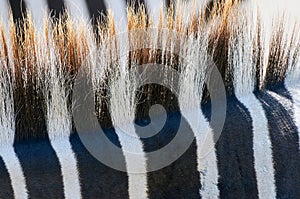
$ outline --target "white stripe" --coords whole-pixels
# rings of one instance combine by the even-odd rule
[[[162,11],[163,7],[162,8],[164,1],[165,0],[146,0],[146,4],[149,17],[149,18],[153,20],[153,24],[155,28],[156,27],[159,21],[160,12]]]
[[[65,88],[64,84],[60,78],[62,74],[61,71],[57,72],[55,63],[53,64],[48,74],[48,84],[50,88],[51,97],[50,99],[50,95],[46,95],[47,111],[47,128],[50,141],[53,148],[59,160],[61,167],[61,171],[63,179],[64,190],[64,194],[66,199],[81,199],[81,191],[79,179],[79,171],[78,173],[76,158],[73,152],[69,139],[70,134],[71,130],[71,117],[69,111],[67,107],[67,97],[65,92]],[[54,60],[51,54],[50,54],[49,58],[52,62]]]
[[[72,19],[75,20],[82,20],[82,19],[87,22],[90,20],[90,16],[86,1],[82,0],[65,0],[66,7],[70,14]]]
[[[296,125],[298,130],[299,146],[299,151],[300,149],[300,85],[296,83],[290,83],[286,82],[286,84],[285,84],[287,89],[291,95],[293,100],[294,119],[294,121]]]
[[[47,122],[48,132],[51,144],[59,160],[61,167],[61,171],[63,179],[64,190],[64,194],[66,199],[81,199],[81,191],[79,179],[79,173],[77,167],[77,163],[75,155],[72,150],[71,145],[69,141],[70,129],[69,129],[71,125],[66,104],[65,98],[63,98],[63,92],[57,92],[57,87],[53,86],[54,89],[51,91],[52,95],[52,100],[50,107],[48,107],[48,111],[47,116],[48,120]]]
[[[272,147],[268,127],[268,122],[261,104],[252,92],[251,94],[240,97],[237,96],[238,100],[247,108],[250,113],[253,123],[253,139],[254,161],[254,165],[256,174],[258,190],[259,198],[276,198],[276,192],[273,160],[272,151]]]
[[[129,198],[132,199],[146,199],[148,198],[147,191],[147,175],[146,173],[142,174],[128,173],[128,177],[129,189]],[[133,159],[132,161],[134,161]]]
[[[77,167],[77,163],[76,158],[68,138],[58,138],[60,139],[51,140],[51,144],[53,148],[55,151],[60,163],[63,180],[64,190],[64,194],[66,199],[80,199],[81,197],[81,191],[79,179],[79,173]]]
[[[104,0],[105,5],[108,11],[109,8],[112,12],[114,17],[114,21],[116,26],[116,30],[119,32],[123,32],[127,31],[127,21],[126,6],[125,1],[115,0]]]
[[[135,93],[136,82],[131,79],[127,67],[128,60],[127,60],[126,56],[121,56],[129,53],[129,43],[128,38],[126,35],[125,37],[121,37],[117,40],[119,48],[117,56],[121,55],[119,62],[120,66],[119,68],[120,76],[116,77],[116,79],[110,86],[110,93],[112,97],[110,99],[110,111],[113,125],[118,136],[126,162],[126,170],[128,175],[129,197],[131,199],[143,199],[148,198],[147,189],[148,191],[147,180],[147,172],[146,159],[143,144],[136,132],[134,122],[136,105],[134,93]]]
[[[143,154],[144,154],[143,145],[140,139],[136,137],[130,135],[136,135],[134,125],[128,125],[126,126],[122,126],[122,130],[116,127],[116,132],[119,138],[125,158],[126,165],[128,177],[128,189],[130,199],[144,199],[148,198],[147,189],[148,191],[147,184],[147,175],[146,162],[146,158]]]
[[[272,91],[268,91],[270,90],[266,91],[269,95],[270,95],[285,108],[286,111],[292,111],[292,107],[293,105],[291,101],[285,97],[278,94]]]
[[[7,23],[9,20],[9,7],[8,0],[0,0],[0,20],[4,23],[6,24],[4,25],[8,25],[8,23]]]
[[[230,35],[230,45],[228,53],[230,60],[229,59],[230,66],[233,70],[234,80],[234,88],[237,99],[247,108],[252,119],[253,131],[254,166],[256,174],[258,192],[259,198],[276,198],[276,192],[272,148],[268,126],[268,122],[262,105],[253,93],[255,86],[255,67],[254,69],[255,64],[253,52],[257,47],[249,44],[254,44],[257,36],[250,31],[257,28],[256,19],[256,6],[252,5],[253,1],[249,4],[242,5],[239,9],[239,16],[244,16],[231,26],[234,34]],[[269,37],[270,32],[263,32],[266,38],[262,37],[262,39],[266,39],[262,44],[267,48],[263,50],[265,54],[263,55],[268,55]],[[265,72],[265,64],[262,63],[263,68],[263,72],[262,76],[264,80]],[[266,56],[261,58],[265,61]]]
[[[39,0],[35,1],[31,0],[25,0],[25,3],[32,16],[34,23],[35,23],[35,27],[40,28],[44,27],[43,26],[43,23],[44,15],[47,16],[47,9],[48,9],[46,0]]]
[[[61,168],[61,172],[63,180],[64,191],[64,195],[66,199],[78,199],[82,198],[81,194],[81,190],[79,177],[79,173],[77,167],[77,161],[70,142],[69,140],[72,127],[72,117],[67,104],[68,99],[66,89],[63,73],[61,65],[57,64],[59,59],[57,58],[58,54],[51,40],[54,38],[50,38],[50,42],[47,41],[49,45],[49,54],[48,56],[49,62],[47,66],[47,70],[44,70],[46,78],[45,83],[44,90],[45,100],[47,107],[46,118],[48,135],[52,146],[58,158]],[[38,67],[44,67],[44,65],[38,65]]]
[[[11,184],[14,192],[14,195],[15,199],[24,199],[28,198],[28,195],[26,186],[25,179],[20,163],[14,151],[13,146],[7,145],[5,145],[0,147],[0,155],[2,158],[8,171],[11,180]]]
[[[188,122],[190,126],[193,131],[196,138],[197,150],[197,164],[198,170],[200,174],[201,184],[201,188],[200,193],[203,198],[219,198],[218,179],[219,178],[215,148],[211,148],[209,147],[214,146],[213,142],[213,131],[210,127],[208,122],[203,115],[199,106],[192,111],[181,110],[182,114]]]
[[[28,198],[28,196],[25,179],[22,169],[21,165],[15,152],[13,146],[15,135],[15,117],[14,110],[13,87],[13,80],[10,73],[9,69],[13,69],[13,66],[2,57],[0,57],[0,63],[1,67],[0,72],[0,155],[2,158],[9,174],[14,194],[14,198],[19,199],[24,199]],[[7,42],[8,50],[11,50],[10,40],[8,38]],[[0,53],[3,53],[3,43],[0,42]],[[8,28],[4,29],[6,35],[1,36],[8,36]],[[8,55],[10,61],[13,60],[10,52]],[[7,4],[2,4],[3,6],[7,6]],[[9,21],[8,18],[3,21]]]

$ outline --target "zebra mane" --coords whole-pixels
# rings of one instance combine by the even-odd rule
[[[130,0],[66,0],[60,1],[0,0],[0,198],[131,198],[297,198],[300,194],[300,161],[299,150],[300,128],[300,21],[299,14],[285,8],[286,1],[272,0],[272,8],[263,1],[213,0],[208,4],[198,0],[138,0],[126,5]],[[50,8],[43,13],[38,7]],[[98,12],[107,8],[107,13]],[[9,12],[9,4],[13,7]]]
[[[96,99],[97,115],[104,125],[110,126],[110,118],[106,100],[110,93],[108,85],[111,79],[116,78],[136,64],[156,63],[171,67],[179,71],[186,70],[182,64],[182,57],[171,50],[177,49],[184,55],[189,56],[192,50],[195,58],[202,52],[212,59],[220,71],[228,95],[233,95],[237,92],[241,95],[261,89],[279,86],[284,83],[286,77],[298,70],[298,59],[300,51],[299,32],[299,24],[295,23],[291,26],[286,25],[290,19],[283,14],[273,20],[273,24],[268,31],[259,10],[252,5],[238,3],[234,0],[219,4],[215,4],[211,9],[203,8],[193,10],[184,3],[169,8],[166,14],[161,11],[157,20],[148,16],[144,8],[140,7],[137,11],[131,6],[127,7],[128,27],[128,36],[131,45],[140,46],[145,42],[154,49],[143,49],[127,52],[124,67],[113,62],[119,59],[123,44],[116,39],[121,33],[116,28],[113,13],[109,12],[102,22],[96,25],[88,24],[83,20],[73,18],[67,13],[56,19],[45,17],[42,27],[36,27],[29,12],[22,22],[14,23],[11,17],[8,30],[2,21],[0,28],[0,38],[1,80],[2,90],[11,92],[10,98],[5,100],[13,101],[16,124],[16,137],[20,139],[38,137],[47,135],[46,129],[50,127],[46,121],[50,119],[60,120],[63,114],[67,114],[67,125],[60,127],[67,131],[72,130],[71,118],[71,95],[75,77],[79,69],[84,67],[89,75],[96,91]],[[166,105],[169,110],[178,110],[177,101],[168,89],[155,86],[142,87],[139,104],[148,105],[144,106],[139,105],[137,112],[139,118],[147,117],[147,110],[143,110],[155,101]],[[51,112],[53,107],[64,105],[64,111],[57,119]],[[209,94],[204,87],[200,90],[202,102],[209,101]],[[147,33],[148,41],[140,35],[135,35],[138,31]],[[195,46],[187,42],[190,38],[196,42]],[[240,70],[240,77],[234,76],[236,70]],[[177,35],[168,35],[165,29]],[[141,103],[146,99],[151,99],[150,102]],[[241,67],[249,69],[244,71]]]

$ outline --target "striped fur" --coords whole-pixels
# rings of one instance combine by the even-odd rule
[[[121,172],[108,167],[95,159],[82,144],[77,133],[72,133],[72,116],[68,114],[68,127],[59,122],[66,116],[62,113],[67,112],[67,96],[60,81],[62,77],[60,73],[52,73],[48,76],[54,79],[57,84],[49,86],[53,89],[51,93],[57,94],[59,101],[51,101],[51,96],[47,105],[46,119],[52,118],[57,127],[50,122],[46,123],[47,137],[39,139],[20,142],[11,140],[8,144],[0,142],[0,198],[105,198],[258,198],[297,198],[300,194],[300,86],[295,84],[297,77],[286,77],[285,83],[274,87],[267,87],[263,90],[255,90],[254,85],[250,91],[241,93],[236,85],[232,96],[227,97],[227,114],[224,127],[221,136],[212,152],[204,158],[199,157],[199,147],[201,140],[197,132],[196,124],[200,121],[202,125],[201,130],[210,131],[213,135],[214,127],[209,125],[211,113],[210,103],[204,105],[194,112],[170,112],[165,126],[157,135],[150,139],[142,139],[135,143],[136,150],[145,153],[145,159],[141,160],[146,162],[146,153],[155,150],[167,144],[174,136],[178,127],[178,123],[182,122],[189,126],[186,133],[195,136],[195,140],[186,152],[176,161],[170,165],[160,170],[141,175]],[[42,0],[37,4],[27,1],[9,0],[15,21],[19,20],[27,7],[31,12],[34,22],[39,24],[44,12],[34,7],[49,6],[45,10],[55,16],[65,8],[69,11],[73,20],[84,18],[86,24],[94,17],[99,17],[99,11],[110,8],[114,12],[116,26],[120,32],[127,29],[126,1],[119,4],[113,1],[105,0],[98,3],[91,0],[83,1],[79,0],[51,1]],[[111,128],[105,128],[105,134],[114,144],[126,150],[126,144],[117,129]],[[159,1],[145,0],[146,9],[149,15],[158,15]],[[0,0],[0,9],[8,11],[9,4],[4,0]],[[113,125],[118,125],[114,118],[118,118],[118,113],[111,113]],[[124,157],[123,163],[130,167],[130,158]],[[8,19],[8,12],[0,12],[2,19]],[[66,110],[56,112],[63,103]],[[57,138],[58,130],[63,136]],[[158,23],[158,18],[154,18],[154,23]],[[55,55],[52,61],[55,63]],[[237,81],[238,77],[232,78]]]

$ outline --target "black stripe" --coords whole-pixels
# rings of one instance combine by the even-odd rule
[[[14,198],[13,189],[11,185],[11,181],[7,170],[5,165],[1,157],[0,158],[0,198],[3,199],[9,199]]]
[[[273,151],[274,162],[277,193],[277,198],[298,198],[300,195],[300,157],[298,141],[299,140],[298,136],[297,129],[292,118],[283,106],[279,102],[266,92],[261,91],[256,93],[257,98],[261,101],[267,117],[268,121]],[[278,93],[287,93],[284,88],[280,88],[282,89],[277,90]]]
[[[227,114],[223,130],[219,139],[217,142],[216,147],[219,175],[219,181],[218,185],[220,192],[220,198],[258,198],[258,194],[256,178],[254,166],[253,147],[253,131],[252,120],[248,111],[235,97],[229,97],[227,100]],[[208,120],[210,119],[211,111],[209,102],[206,106],[203,106],[203,111]]]
[[[48,199],[57,198],[64,198],[63,185],[62,176],[59,161],[48,139],[43,139],[43,140],[23,142],[15,145],[15,151],[21,163],[25,178],[26,178],[27,188],[28,189],[30,198],[50,198]]]
[[[165,4],[167,8],[169,8],[171,4],[171,1],[173,0],[165,0]]]
[[[23,17],[27,16],[26,15],[26,6],[24,1],[22,0],[9,0],[9,2],[12,12],[15,23],[16,22],[22,21]]]
[[[117,171],[103,164],[93,157],[86,149],[82,143],[77,133],[71,134],[70,142],[73,150],[76,155],[81,184],[82,197],[85,198],[129,198],[128,193],[128,178],[126,172]],[[105,132],[108,138],[114,143],[119,146],[119,142],[113,129],[106,129]],[[124,163],[125,165],[125,158]]]
[[[95,24],[96,24],[98,19],[99,20],[102,22],[103,22],[102,18],[101,13],[105,15],[107,14],[107,9],[103,0],[98,1],[92,0],[86,0],[87,6],[90,14],[91,20],[92,18],[92,23]]]
[[[195,139],[186,152],[173,163],[159,170],[147,174],[149,192],[148,190],[149,198],[199,198],[199,191],[201,187],[197,168],[196,143]],[[169,90],[164,90],[167,92],[166,96],[173,96],[173,101],[161,100],[161,96],[153,93],[147,98],[139,98],[142,99],[147,99],[138,102],[136,116],[136,125],[145,126],[151,122],[151,119],[148,114],[151,106],[155,104],[161,104],[167,112],[166,122],[161,130],[151,137],[140,139],[143,143],[145,153],[156,151],[163,148],[171,142],[177,134],[180,122],[185,133],[186,137],[180,138],[188,140],[194,138],[194,134],[187,122],[181,115],[179,112],[174,112],[174,110],[179,110],[173,107],[178,107],[178,101],[175,95]],[[155,91],[160,91],[165,89],[162,85],[155,85]],[[143,136],[143,132],[137,128],[137,134]],[[140,89],[143,90],[147,90],[146,85]],[[148,160],[148,165],[151,164],[149,158]]]
[[[58,18],[59,18],[59,15],[63,13],[65,9],[64,1],[62,0],[47,0],[48,7],[50,12],[51,17]]]
[[[148,173],[147,178],[148,176],[149,198],[188,198],[190,199],[195,198],[199,198],[199,191],[201,187],[200,183],[199,174],[197,169],[196,143],[194,139],[194,141],[185,153],[173,163],[166,167],[156,171]],[[144,147],[145,152],[149,152],[158,150],[168,144],[169,144],[176,134],[179,127],[180,121],[186,129],[186,135],[194,137],[194,135],[188,124],[181,116],[179,112],[169,112],[166,123],[162,130],[155,135],[149,138],[143,139],[142,140]]]
[[[35,85],[36,84],[35,80],[28,80],[26,86],[24,86],[25,82],[24,78],[21,71],[25,68],[23,67],[16,67],[16,78],[20,81],[16,81],[14,91],[14,106],[16,118],[16,124],[15,143],[24,140],[33,140],[41,137],[43,138],[47,138],[46,118],[44,112],[44,102],[42,97]],[[24,41],[18,41],[21,43]]]
[[[197,170],[196,142],[194,141],[186,152],[179,158],[175,162],[168,166],[159,170],[153,172],[149,172],[147,176],[148,177],[149,199],[163,198],[182,199],[184,198],[189,199],[196,199],[200,198],[199,191],[201,187],[200,180],[200,175]],[[192,131],[189,132],[192,133]]]

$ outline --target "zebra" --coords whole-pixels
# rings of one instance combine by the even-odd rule
[[[19,142],[12,141],[12,145],[1,145],[0,160],[1,181],[0,186],[0,198],[128,198],[238,198],[298,198],[300,189],[299,122],[299,85],[295,84],[295,77],[286,77],[283,84],[275,86],[267,86],[265,90],[256,90],[252,87],[251,94],[246,95],[238,89],[240,84],[234,84],[234,95],[227,97],[227,103],[226,117],[221,136],[216,145],[212,156],[212,160],[208,160],[204,170],[198,168],[199,164],[197,150],[198,144],[196,138],[186,152],[176,161],[167,167],[145,174],[140,181],[131,174],[115,170],[103,164],[95,159],[84,146],[76,132],[63,139],[58,139],[49,132],[57,129],[47,129],[49,135],[44,138]],[[76,13],[80,12],[83,18],[88,22],[91,15],[99,15],[98,10],[112,9],[113,13],[120,14],[115,18],[117,26],[121,30],[126,27],[126,3],[116,6],[110,0],[99,3],[89,1],[85,2],[79,1],[51,2],[36,2],[40,5],[27,1],[21,2],[11,1],[13,15],[15,19],[21,18],[23,8],[30,8],[34,21],[38,24],[45,11],[34,9],[34,6],[43,7],[47,4],[50,10],[57,10],[53,14],[59,13],[66,7],[70,12],[71,17],[76,18]],[[191,124],[189,115],[183,112],[169,112],[166,124],[154,141],[142,140],[145,153],[155,150],[161,146],[167,144],[174,135],[180,122],[190,126],[185,133],[193,135],[195,130]],[[209,103],[200,107],[203,119],[207,124],[211,117],[211,109]],[[106,128],[105,132],[112,142],[120,146],[120,142],[114,128]],[[153,3],[148,0],[145,4],[149,15],[156,11],[158,0]],[[7,1],[1,1],[1,9],[8,6]],[[9,19],[8,14],[3,14],[2,19]],[[11,100],[9,95],[1,101]],[[10,93],[9,89],[0,92]],[[9,119],[15,116],[4,115]],[[161,140],[162,135],[168,139]],[[210,130],[214,130],[214,126],[210,126]],[[70,131],[69,126],[64,131]],[[49,104],[52,109],[57,108]],[[57,95],[66,95],[64,92]],[[233,79],[239,79],[235,75]],[[238,56],[231,52],[233,56]]]
[[[82,0],[74,1],[48,1],[44,0],[36,2],[28,1],[10,1],[2,0],[1,5],[2,10],[1,17],[4,19],[8,19],[9,12],[9,8],[11,5],[13,16],[15,20],[21,19],[26,13],[26,9],[30,10],[30,12],[36,24],[41,24],[43,18],[45,14],[50,13],[51,16],[57,17],[61,14],[67,9],[72,18],[83,18],[87,22],[91,19],[98,19],[101,13],[109,9],[113,11],[115,19],[119,27],[125,30],[126,24],[126,4],[131,1],[80,1]],[[148,13],[156,15],[160,4],[161,4],[159,0],[154,1],[135,1],[135,7],[138,7],[138,5],[147,5]]]

